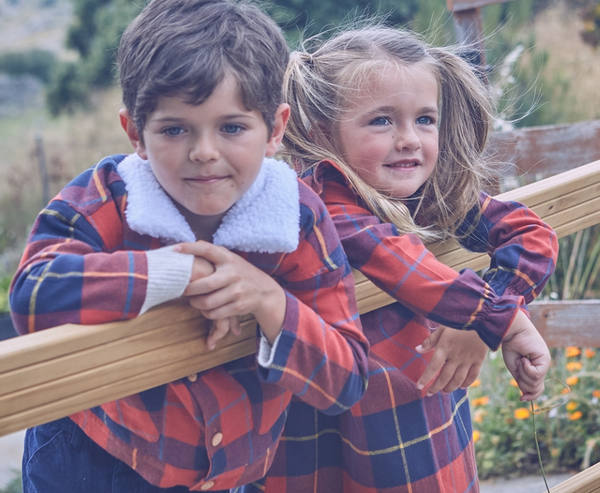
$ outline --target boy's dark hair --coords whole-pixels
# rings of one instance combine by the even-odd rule
[[[277,25],[257,7],[249,3],[224,0],[152,0],[127,28],[121,39],[118,55],[118,63],[124,104],[131,115],[141,137],[148,114],[154,111],[159,96],[177,96],[192,104],[202,104],[208,97],[229,72],[237,79],[243,104],[247,110],[259,110],[271,134],[277,107],[283,102],[282,95],[283,76],[288,62],[289,52],[285,39]]]

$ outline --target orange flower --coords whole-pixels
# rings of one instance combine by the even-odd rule
[[[518,388],[518,384],[514,378],[512,378],[509,383],[510,383],[511,386],[516,387]]]
[[[569,420],[573,420],[572,421],[580,419],[582,417],[582,413],[581,411],[577,411],[569,415]]]
[[[479,423],[483,422],[484,416],[484,411],[480,410],[476,410],[478,411],[475,411],[473,420],[477,423]]]
[[[481,382],[480,379],[476,379],[470,386],[471,387],[476,387],[480,386]]]
[[[525,408],[517,408],[514,412],[514,416],[516,419],[523,420],[529,418],[530,414],[529,410]]]
[[[578,371],[582,369],[582,363],[580,362],[570,362],[566,364],[566,369],[570,371]]]
[[[566,394],[570,392],[571,391],[567,388],[563,388],[561,391],[561,394]]]
[[[487,405],[489,402],[489,397],[487,396],[483,396],[472,400],[472,405],[475,406]]]
[[[597,389],[593,391],[592,394],[593,397],[600,398],[600,390]]]
[[[566,357],[575,357],[580,355],[581,353],[580,349],[578,347],[570,346],[565,349],[565,353]]]
[[[565,382],[570,386],[576,385],[578,383],[579,377],[575,376],[571,376],[567,378],[566,378]]]
[[[578,403],[574,401],[571,401],[567,403],[566,408],[569,411],[573,411],[578,407]]]
[[[597,352],[592,349],[588,349],[590,348],[586,349],[585,350],[585,356],[588,358],[592,358],[596,353]]]
[[[478,441],[479,440],[481,435],[479,431],[478,430],[474,430],[473,433],[473,439],[474,443]]]

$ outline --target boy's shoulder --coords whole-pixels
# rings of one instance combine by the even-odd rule
[[[121,200],[125,194],[124,182],[118,172],[118,165],[126,155],[119,154],[105,157],[99,162],[78,175],[61,190],[54,200],[61,201],[85,215],[92,213],[108,203]]]

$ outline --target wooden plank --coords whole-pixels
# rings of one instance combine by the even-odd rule
[[[600,347],[600,326],[598,322],[600,318],[600,300],[567,300],[563,301],[543,301],[535,302],[529,305],[532,321],[550,347],[565,347],[569,346],[586,347]]]
[[[243,320],[243,335],[239,337],[229,335],[213,352],[206,349],[205,340],[208,328],[200,313],[181,300],[155,309],[130,321],[94,326],[68,325],[0,342],[0,435],[26,428],[183,377],[255,352],[255,321],[250,318]],[[503,200],[519,200],[540,211],[543,218],[556,225],[559,236],[600,221],[600,160],[563,174],[501,195]],[[469,266],[479,269],[488,263],[486,255],[467,254],[454,243],[431,245],[431,250],[444,262],[457,270]],[[356,273],[359,310],[363,313],[391,303],[393,299],[382,292],[360,274]]]
[[[596,493],[600,491],[600,462],[588,468],[554,487],[550,489],[550,493]]]
[[[458,12],[466,10],[473,9],[495,4],[505,3],[512,0],[447,0],[447,9],[451,12]]]
[[[494,132],[491,136],[490,147],[490,159],[511,165],[504,174],[508,176],[524,176],[529,181],[533,181],[538,174],[544,177],[563,172],[590,162],[600,159],[600,120],[568,124],[531,127],[505,132]]]

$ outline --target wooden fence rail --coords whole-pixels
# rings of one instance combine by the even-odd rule
[[[72,413],[166,383],[255,352],[255,322],[250,316],[242,321],[242,336],[227,336],[213,352],[206,349],[207,323],[195,309],[179,300],[154,309],[134,320],[91,326],[66,325],[0,342],[0,436],[65,416]],[[584,166],[501,195],[502,200],[518,200],[527,204],[554,228],[561,237],[600,222],[600,160]],[[442,262],[456,269],[468,267],[479,269],[487,266],[488,256],[467,253],[455,243],[431,245],[432,250]],[[394,301],[359,273],[355,273],[359,311],[365,313]],[[548,334],[557,337],[552,324],[552,310],[547,307],[540,312]],[[600,347],[600,338],[590,332],[587,345]],[[560,327],[560,331],[570,334],[570,327]],[[560,341],[572,341],[564,333]]]

